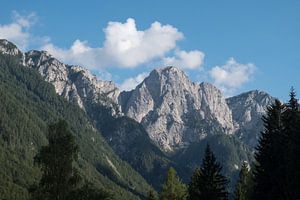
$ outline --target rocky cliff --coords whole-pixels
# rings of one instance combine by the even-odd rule
[[[117,98],[119,94],[119,90],[112,81],[105,81],[99,80],[96,76],[92,75],[90,71],[79,66],[67,65],[62,63],[44,51],[34,51],[36,50],[25,53],[25,65],[32,68],[37,70],[47,82],[49,82],[53,84],[57,93],[65,98],[69,101],[77,104],[83,109],[92,102],[96,102],[107,107],[111,108],[111,114],[115,116],[120,114],[119,106],[117,104]]]
[[[83,109],[91,108],[94,103],[105,107],[113,117],[117,117],[125,115],[133,119],[143,125],[152,141],[165,151],[171,151],[186,147],[191,143],[198,141],[208,136],[220,133],[229,135],[234,133],[247,144],[251,146],[255,146],[261,130],[262,126],[261,116],[265,113],[266,106],[273,102],[274,98],[262,91],[252,91],[226,99],[222,94],[219,89],[211,84],[203,82],[199,84],[190,81],[184,72],[175,67],[167,67],[153,70],[147,78],[133,90],[128,92],[120,92],[113,82],[100,80],[88,70],[79,66],[67,65],[59,61],[44,51],[31,51],[23,53],[13,44],[5,40],[0,40],[0,51],[5,54],[15,55],[19,55],[21,63],[26,66],[37,70],[45,80],[53,84],[57,93],[71,102],[77,104]],[[89,110],[88,114],[94,115],[94,113]]]
[[[239,138],[245,143],[253,147],[255,147],[260,136],[260,133],[263,129],[263,124],[261,118],[265,114],[267,106],[271,105],[275,100],[275,98],[266,93],[262,91],[254,90],[226,99],[229,107],[232,111],[233,116],[233,120],[238,124],[240,128],[236,132]]]
[[[122,107],[122,111],[129,117],[134,119],[139,122],[144,126],[152,140],[164,150],[171,151],[175,148],[181,148],[186,146],[205,137],[209,134],[223,133],[228,134],[232,134],[234,130],[231,111],[220,91],[215,87],[208,83],[197,84],[190,81],[184,72],[174,67],[167,67],[153,70],[145,80],[132,91],[128,92],[122,92],[118,99]]]

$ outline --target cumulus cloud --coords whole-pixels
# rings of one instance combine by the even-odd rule
[[[22,15],[15,11],[13,11],[12,14],[12,22],[8,24],[0,24],[0,38],[9,40],[10,41],[17,45],[21,50],[25,50],[29,47],[27,46],[38,43],[40,44],[45,43],[49,41],[49,38],[45,36],[46,37],[40,37],[34,36],[30,33],[30,29],[34,26],[37,21],[37,16],[34,12],[30,13],[27,15]]]
[[[126,68],[133,68],[137,66],[151,61],[154,59],[162,58],[165,54],[176,47],[176,42],[185,36],[174,27],[170,25],[162,25],[161,23],[157,22],[152,23],[148,29],[144,30],[138,30],[134,19],[130,18],[125,23],[117,22],[109,22],[107,26],[104,30],[105,36],[105,40],[101,48],[93,48],[89,47],[86,41],[76,40],[69,49],[62,49],[50,43],[44,46],[43,48],[55,56],[66,62],[78,63],[89,67],[100,68],[111,66]]]
[[[237,62],[234,58],[230,58],[226,63],[225,65],[221,66],[216,66],[211,69],[209,73],[214,82],[214,84],[220,88],[226,95],[230,95],[234,93],[235,90],[241,87],[241,86],[249,81],[253,75],[256,69],[255,65],[251,63],[243,64]]]
[[[30,37],[28,30],[34,23],[35,19],[34,18],[36,17],[35,13],[30,13],[30,14],[26,16],[22,16],[14,10],[12,19],[12,23],[8,24],[0,24],[0,38],[6,39],[15,43],[19,48],[24,49],[28,46]]]
[[[179,67],[183,69],[196,69],[201,67],[204,61],[204,56],[206,55],[202,52],[197,50],[189,51],[189,52],[181,50],[176,50],[174,56],[168,57],[163,58],[163,61],[164,65],[170,65]]]
[[[148,75],[149,74],[145,72],[143,73],[142,73],[134,77],[129,78],[124,80],[124,82],[120,84],[120,89],[122,90],[129,91],[133,89],[145,79]]]
[[[60,48],[51,43],[44,45],[41,49],[48,51],[51,54],[56,58],[64,62],[69,64],[80,65],[86,67],[90,69],[94,68],[96,69],[97,68],[101,69],[101,63],[102,59],[101,58],[101,53],[99,56],[99,51],[100,53],[101,49],[93,48],[89,47],[86,41],[75,40],[72,45],[69,49],[66,49]]]

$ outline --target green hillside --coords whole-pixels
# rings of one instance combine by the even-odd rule
[[[104,188],[110,191],[115,195],[115,199],[136,199],[143,198],[149,190],[151,188],[144,179],[125,162],[120,159],[111,149],[96,129],[94,129],[87,116],[79,107],[67,103],[63,98],[56,95],[54,88],[51,84],[45,82],[36,71],[29,69],[19,64],[19,56],[14,57],[0,54],[0,164],[0,199],[28,199],[28,195],[27,188],[32,184],[38,181],[40,177],[40,171],[37,167],[33,165],[33,158],[40,147],[47,144],[46,134],[48,124],[56,121],[60,119],[65,119],[68,123],[75,136],[80,149],[78,162],[76,164],[82,177],[93,183],[97,188]]]
[[[124,160],[125,160],[138,172],[157,190],[159,190],[164,180],[166,172],[170,166],[176,167],[176,163],[172,161],[152,142],[144,128],[136,121],[125,116],[117,118],[111,116],[108,110],[104,107],[99,104],[93,104],[88,105],[87,113],[95,123],[97,128],[103,133],[103,135],[107,142],[118,155]]]
[[[245,145],[234,136],[227,135],[221,134],[217,134],[208,137],[198,142],[192,144],[186,149],[182,151],[177,153],[173,158],[179,165],[185,165],[187,170],[183,172],[179,171],[179,176],[183,173],[187,174],[183,177],[186,182],[190,181],[190,177],[195,169],[195,168],[200,166],[203,158],[206,145],[209,144],[212,150],[216,156],[217,160],[223,167],[223,171],[225,176],[229,178],[230,181],[229,186],[229,192],[233,192],[238,176],[243,161],[248,161],[250,164],[253,159],[253,155],[250,150],[250,148]]]

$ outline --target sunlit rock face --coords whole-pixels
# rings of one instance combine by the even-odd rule
[[[146,129],[151,139],[163,149],[167,151],[172,151],[177,148],[181,148],[186,146],[205,137],[209,134],[215,134],[221,132],[225,134],[232,134],[234,130],[231,112],[227,105],[225,99],[217,88],[208,83],[197,84],[190,81],[184,72],[175,67],[167,67],[153,70],[145,80],[133,90],[129,92],[122,92],[118,100],[122,106],[122,111],[128,116],[141,123]]]
[[[66,65],[53,57],[45,51],[31,51],[23,53],[12,43],[4,39],[0,39],[0,52],[5,55],[10,55],[20,59],[20,64],[38,71],[43,78],[54,86],[56,93],[62,96],[71,102],[76,104],[85,110],[95,103],[107,108],[111,116],[118,117],[125,115],[133,119],[142,124],[151,139],[164,151],[172,151],[186,147],[191,143],[198,141],[210,135],[217,134],[234,134],[240,138],[244,143],[254,147],[257,143],[260,133],[263,129],[263,124],[261,118],[265,113],[266,107],[276,100],[265,92],[256,90],[225,99],[220,90],[211,84],[203,82],[199,84],[190,81],[184,72],[175,67],[167,67],[153,70],[148,77],[132,91],[126,92],[121,92],[112,81],[106,81],[100,80],[88,70],[80,66]],[[89,114],[95,114],[90,111]]]
[[[253,147],[256,146],[260,135],[260,133],[263,129],[263,123],[261,118],[266,112],[266,108],[274,102],[275,98],[266,93],[262,91],[254,90],[226,99],[230,109],[232,110],[233,120],[238,124],[240,128],[236,132],[239,138],[243,140],[247,144]]]
[[[25,65],[32,68],[37,70],[45,80],[54,85],[57,94],[61,95],[71,102],[78,104],[83,109],[91,103],[99,103],[104,106],[109,107],[112,115],[116,116],[120,114],[119,106],[117,106],[117,98],[119,94],[119,90],[112,81],[107,81],[99,80],[96,76],[92,75],[90,71],[79,66],[67,65],[62,63],[44,51],[30,51],[25,54]]]

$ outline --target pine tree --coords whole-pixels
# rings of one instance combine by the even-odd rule
[[[248,188],[249,180],[248,182],[249,177],[249,173],[248,164],[246,162],[242,162],[244,163],[242,164],[239,176],[239,179],[236,186],[234,196],[235,194],[235,200],[244,200],[248,199]]]
[[[294,88],[295,87],[291,87],[290,94],[289,93],[290,99],[287,105],[288,108],[293,111],[298,111],[299,109],[298,99],[296,97],[296,92]]]
[[[287,148],[287,138],[283,130],[284,126],[283,121],[283,112],[285,108],[278,99],[275,103],[267,108],[267,112],[265,116],[263,116],[264,130],[259,140],[258,148],[257,146],[255,156],[256,161],[254,172],[254,190],[253,199],[262,199],[269,200],[284,199],[288,199],[286,177],[285,152]]]
[[[53,124],[49,126],[48,135],[49,145],[42,147],[38,154],[35,158],[35,162],[41,167],[42,175],[40,182],[33,195],[33,197],[37,199],[50,200],[67,200],[71,192],[75,190],[79,181],[79,177],[76,171],[73,166],[73,161],[75,161],[77,157],[78,148],[75,142],[74,137],[70,131],[66,122],[62,120],[57,123]]]
[[[207,145],[201,167],[200,169],[196,169],[191,179],[189,186],[189,200],[228,200],[228,193],[226,189],[228,182],[227,178],[221,174],[222,169],[221,165],[217,162],[215,157],[213,153],[210,149],[209,145]]]
[[[187,196],[186,186],[182,183],[176,173],[175,169],[171,167],[168,171],[165,183],[163,185],[162,190],[159,196],[159,199],[162,200],[185,200]]]
[[[284,113],[284,121],[285,125],[284,130],[285,134],[288,139],[287,144],[287,148],[285,152],[285,156],[286,160],[285,159],[286,166],[288,185],[288,194],[291,199],[300,199],[300,170],[299,172],[300,166],[300,159],[299,161],[300,155],[300,115],[298,99],[296,97],[296,92],[292,86],[290,93],[290,99],[287,104],[287,108]]]

